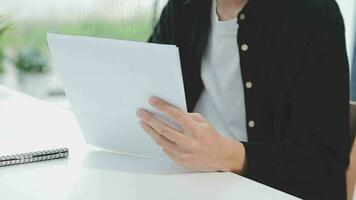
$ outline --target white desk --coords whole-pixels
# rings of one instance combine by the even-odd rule
[[[40,144],[48,144],[48,147],[59,146],[66,146],[70,148],[70,155],[69,159],[0,168],[0,200],[35,200],[40,199],[49,200],[83,199],[87,200],[114,199],[134,200],[141,199],[165,200],[198,199],[205,200],[214,199],[269,199],[273,200],[280,199],[287,200],[296,198],[242,177],[231,173],[169,174],[170,165],[166,163],[162,163],[141,158],[134,158],[124,155],[95,150],[86,145],[79,128],[71,111],[23,95],[4,87],[0,86],[0,149],[13,148],[21,148],[25,149]],[[159,164],[166,174],[161,173],[156,169]]]

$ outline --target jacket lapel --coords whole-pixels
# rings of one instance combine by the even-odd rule
[[[193,23],[191,37],[191,49],[193,50],[194,56],[197,60],[200,63],[207,47],[209,34],[210,33],[211,23],[211,16],[212,0],[196,0],[194,1],[190,0],[191,5],[189,6],[194,6],[193,10],[198,10],[200,11],[193,14],[196,16],[192,16]]]

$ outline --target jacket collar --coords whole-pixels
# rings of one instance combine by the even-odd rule
[[[249,17],[250,18],[255,21],[259,24],[261,25],[265,25],[270,22],[273,14],[275,13],[276,7],[273,7],[277,4],[274,4],[275,0],[249,0],[248,2],[242,10],[239,15],[243,14],[246,15],[248,21]]]
[[[271,13],[273,13],[273,9],[271,5],[276,5],[275,2],[277,0],[249,0],[245,7],[244,7],[240,13],[240,14],[244,14],[249,18],[251,18],[260,23],[267,23],[271,17]],[[208,1],[217,1],[215,0],[183,0],[185,5],[187,6],[192,5],[191,2],[196,2],[200,4],[206,4],[211,3]]]
[[[186,4],[188,4],[192,1],[190,0],[184,0],[185,5]]]

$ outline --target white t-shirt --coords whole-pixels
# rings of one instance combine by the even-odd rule
[[[239,50],[237,42],[237,35],[239,26],[237,18],[227,21],[219,21],[216,11],[216,2],[215,2],[212,8],[212,17],[211,15],[212,27],[209,39],[209,43],[205,54],[202,61],[202,66],[201,75],[205,88],[201,96],[198,101],[194,111],[202,114],[215,128],[223,136],[241,141],[247,141],[247,134],[243,83],[241,74]]]

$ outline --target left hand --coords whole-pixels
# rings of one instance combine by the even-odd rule
[[[187,169],[203,171],[216,171],[233,172],[241,174],[245,165],[245,151],[244,147],[240,142],[231,140],[221,137],[218,133],[200,114],[194,113],[186,113],[164,101],[156,97],[151,97],[149,103],[155,108],[164,113],[181,126],[182,130],[183,131],[179,132],[163,122],[154,117],[152,114],[141,108],[137,113],[138,117],[141,119],[140,124],[147,134],[150,135],[155,142],[162,147],[166,154],[177,164]]]

